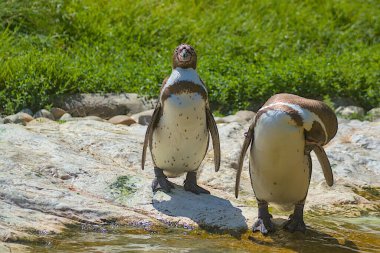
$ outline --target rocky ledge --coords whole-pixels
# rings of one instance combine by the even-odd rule
[[[215,174],[213,166],[213,154],[211,146],[200,169],[199,178],[200,184],[211,191],[211,195],[196,195],[183,190],[183,177],[175,179],[176,188],[172,193],[168,194],[162,192],[152,193],[150,186],[153,175],[153,166],[149,155],[145,171],[141,170],[140,161],[142,147],[146,126],[136,123],[129,126],[90,118],[67,121],[56,121],[46,118],[31,119],[26,125],[12,124],[0,124],[0,241],[14,241],[33,240],[47,234],[61,233],[69,224],[103,224],[116,223],[152,229],[164,226],[172,226],[188,228],[199,228],[222,232],[241,232],[251,228],[257,213],[256,204],[249,180],[247,160],[244,166],[239,200],[234,197],[234,188],[237,158],[253,112],[240,112],[235,115],[217,119],[221,139],[222,163],[220,171]],[[339,130],[337,136],[326,148],[335,176],[335,185],[330,188],[325,183],[320,166],[315,157],[312,179],[306,206],[306,212],[336,213],[348,216],[356,216],[362,213],[375,213],[379,211],[380,163],[380,122],[374,122],[339,119]],[[274,213],[283,217],[288,214]],[[0,243],[0,248],[9,246]]]

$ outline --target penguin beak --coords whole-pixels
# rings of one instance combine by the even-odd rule
[[[179,54],[179,60],[185,62],[190,61],[191,59],[191,55],[186,48],[185,48],[181,50]]]

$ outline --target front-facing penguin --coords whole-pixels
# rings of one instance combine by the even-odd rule
[[[170,192],[174,186],[166,177],[177,177],[185,173],[187,173],[183,188],[196,194],[204,193],[209,194],[209,191],[197,185],[197,171],[206,154],[209,143],[209,132],[211,135],[214,153],[215,171],[218,171],[220,166],[220,146],[218,130],[214,119],[209,107],[207,89],[202,81],[196,71],[197,57],[195,50],[190,46],[186,44],[181,44],[175,50],[173,56],[173,68],[170,77],[165,79],[162,86],[158,102],[155,109],[150,123],[146,132],[142,156],[142,169],[144,169],[147,145],[149,145],[154,165],[155,178],[152,183],[152,189],[155,193],[159,188],[166,192]]]
[[[303,209],[309,186],[312,168],[310,152],[314,151],[321,165],[328,186],[333,186],[333,176],[328,158],[322,146],[326,144],[336,135],[338,124],[334,112],[323,102],[313,100],[290,94],[278,94],[271,97],[257,113],[254,121],[246,134],[241,153],[239,158],[235,189],[235,194],[238,198],[239,186],[244,157],[247,150],[251,144],[249,167],[251,182],[258,204],[258,218],[252,230],[267,234],[275,229],[271,221],[272,217],[268,210],[268,203],[272,203],[283,210],[290,210],[294,207],[294,211],[283,227],[291,232],[298,231],[305,232],[306,228],[303,218]]]

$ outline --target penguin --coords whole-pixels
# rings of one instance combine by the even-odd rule
[[[258,205],[258,218],[253,227],[253,231],[260,231],[263,235],[274,231],[274,226],[271,220],[272,216],[268,210],[268,203],[271,203],[279,209],[286,211],[294,210],[285,223],[283,228],[291,232],[300,231],[305,233],[306,227],[303,218],[303,213],[305,201],[308,191],[312,170],[312,163],[310,152],[314,151],[322,168],[327,185],[333,186],[333,175],[328,158],[323,148],[337,133],[338,125],[336,115],[325,103],[291,94],[282,93],[272,96],[258,111],[246,135],[238,161],[235,189],[235,196],[238,197],[240,179],[245,155],[250,145],[249,168],[251,183]]]
[[[206,154],[209,143],[209,133],[210,133],[213,147],[215,171],[218,172],[220,165],[220,143],[218,130],[209,106],[208,97],[208,92],[205,85],[199,76],[196,70],[197,62],[197,54],[192,46],[185,44],[181,44],[175,50],[172,57],[172,71],[170,76],[164,80],[161,89],[158,102],[153,113],[151,121],[147,128],[143,147],[142,158],[142,170],[144,168],[147,146],[149,146],[154,166],[155,177],[152,183],[152,189],[154,193],[161,188],[165,192],[170,192],[175,186],[166,178],[177,177],[186,173],[186,178],[184,182],[184,190],[197,194],[210,194],[209,191],[197,185],[197,171]]]

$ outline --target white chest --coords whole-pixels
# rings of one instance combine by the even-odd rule
[[[304,128],[296,125],[287,114],[281,111],[270,111],[260,117],[256,125],[254,141],[250,153],[250,170],[252,186],[258,199],[264,200],[282,205],[293,204],[303,199],[306,195],[309,184],[309,175],[308,160],[304,153],[305,144],[304,133]]]
[[[172,95],[163,102],[163,113],[157,126],[153,134],[152,145],[152,152],[155,163],[159,168],[163,169],[168,176],[174,176],[184,172],[197,170],[201,163],[207,150],[208,142],[208,133],[205,108],[206,104],[205,100],[199,94],[193,93],[183,93],[185,94]]]

